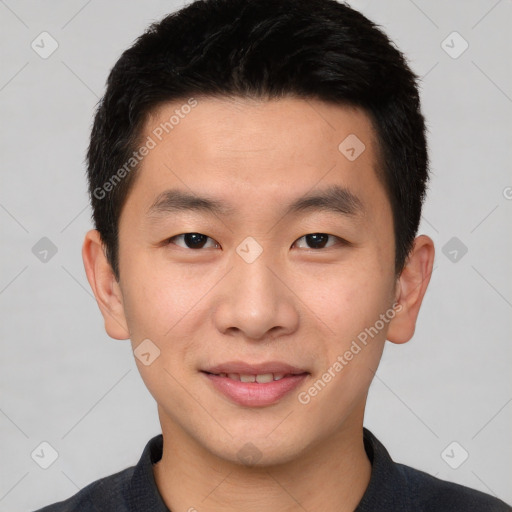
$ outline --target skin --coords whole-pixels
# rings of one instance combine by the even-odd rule
[[[106,331],[114,339],[131,339],[133,350],[148,337],[160,350],[160,355],[149,367],[136,360],[141,376],[157,403],[164,440],[163,458],[153,469],[162,498],[171,510],[226,511],[286,511],[299,510],[354,511],[370,480],[371,466],[363,447],[362,426],[368,389],[380,360],[386,339],[397,344],[407,342],[412,336],[433,266],[434,246],[429,236],[419,236],[399,277],[394,272],[395,243],[390,202],[375,170],[378,164],[374,131],[368,116],[361,110],[315,101],[290,98],[267,101],[219,98],[197,98],[198,105],[144,158],[119,220],[120,281],[116,282],[96,230],[88,231],[82,248],[87,276],[104,318]],[[250,408],[234,404],[213,388],[199,369],[231,360],[251,362],[283,361],[310,372],[303,384],[272,406]],[[174,187],[227,202],[238,211],[224,218],[192,212],[169,215],[155,222],[144,215],[160,192]],[[365,211],[361,216],[343,216],[320,211],[282,216],[283,207],[299,196],[328,185],[345,186],[362,201]],[[398,302],[400,312],[307,404],[300,403],[296,396],[311,387],[363,331]],[[355,161],[349,161],[337,147],[350,134],[356,134],[367,148]],[[254,262],[248,263],[235,252],[238,245],[250,235],[264,250]],[[157,109],[146,122],[144,139],[182,103],[168,103]],[[211,238],[203,249],[189,249],[182,237],[166,243],[171,237],[190,232],[201,233]],[[236,454],[249,442],[257,447],[261,458],[253,465],[243,465]],[[313,232],[332,234],[325,248],[316,249],[302,237]]]

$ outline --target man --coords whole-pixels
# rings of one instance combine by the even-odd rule
[[[434,245],[428,236],[416,236],[428,177],[428,157],[416,81],[404,58],[381,31],[359,13],[333,0],[206,0],[193,3],[151,27],[118,61],[109,76],[107,91],[97,111],[88,154],[88,178],[96,230],[87,233],[83,247],[85,269],[111,338],[131,340],[141,377],[157,402],[163,434],[150,440],[137,465],[92,483],[67,501],[47,507],[44,511],[142,510],[147,511],[377,511],[510,510],[505,503],[477,491],[440,480],[406,466],[394,463],[381,443],[362,426],[367,394],[386,340],[399,344],[410,340],[433,267]]]

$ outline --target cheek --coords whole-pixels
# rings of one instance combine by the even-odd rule
[[[306,389],[309,418],[319,418],[318,429],[328,431],[343,422],[355,408],[361,408],[381,358],[389,322],[382,321],[380,315],[385,314],[390,306],[388,284],[386,277],[376,275],[377,265],[365,265],[360,261],[362,270],[355,268],[348,270],[338,279],[330,283],[324,290],[323,304],[316,304],[322,318],[332,330],[324,344],[325,351],[310,388]]]
[[[198,299],[194,292],[197,288],[190,284],[190,281],[178,272],[163,271],[155,266],[151,267],[131,265],[131,280],[125,287],[126,296],[125,307],[126,319],[132,334],[131,338],[132,350],[137,351],[137,347],[148,340],[152,341],[149,351],[154,350],[158,355],[148,366],[135,355],[135,360],[144,383],[156,401],[160,403],[165,396],[173,396],[173,403],[178,403],[180,407],[186,407],[180,397],[183,393],[179,383],[193,366],[190,356],[196,349],[192,338],[198,323],[194,321],[193,311]]]
[[[392,280],[383,273],[380,265],[370,259],[361,259],[357,263],[330,273],[329,277],[321,281],[308,279],[305,283],[307,289],[306,294],[311,309],[318,312],[319,316],[330,327],[332,335],[345,342],[350,338],[354,337],[365,328],[374,324],[381,313],[385,313],[390,304]]]
[[[161,386],[172,385],[172,379],[166,370],[177,376],[182,376],[195,368],[196,361],[193,356],[200,351],[198,331],[206,325],[208,309],[207,295],[212,286],[211,278],[215,281],[215,276],[209,276],[203,272],[196,272],[192,274],[177,266],[146,265],[141,264],[145,260],[141,257],[133,260],[138,264],[132,263],[129,274],[132,279],[124,286],[126,320],[130,329],[132,347],[134,351],[143,340],[149,339],[159,348],[159,356],[151,366],[146,366],[137,361],[141,375],[152,395]]]
[[[172,327],[172,319],[170,312],[175,311],[175,306],[172,301],[173,295],[166,286],[159,286],[154,282],[149,278],[139,283],[134,282],[127,286],[128,291],[125,297],[125,310],[126,320],[132,334],[132,343],[137,344],[141,339],[148,338],[156,341],[162,338],[168,328]]]
[[[197,300],[197,283],[193,282],[177,268],[158,266],[143,254],[134,257],[132,262],[126,266],[126,275],[129,276],[123,287],[124,309],[128,325],[136,341],[145,338],[154,338],[162,341],[171,336],[175,328],[191,309]],[[203,282],[202,286],[206,286]]]

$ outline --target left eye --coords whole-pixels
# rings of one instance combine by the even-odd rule
[[[185,233],[183,234],[177,235],[169,239],[168,238],[168,243],[175,243],[174,240],[182,239],[185,244],[185,248],[194,249],[202,249],[207,245],[207,241],[210,240],[214,243],[213,248],[219,245],[216,241],[209,237],[200,233]],[[181,246],[177,244],[175,245]]]
[[[307,247],[305,248],[321,249],[326,247],[327,241],[329,237],[330,237],[339,241],[343,241],[341,239],[333,235],[328,234],[324,233],[313,233],[304,236],[298,239],[294,244],[298,244],[302,239],[308,244],[310,244],[314,247]],[[336,245],[335,243],[330,245]]]

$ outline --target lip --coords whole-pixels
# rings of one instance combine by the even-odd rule
[[[305,373],[309,373],[307,370],[296,367],[283,362],[275,361],[264,362],[264,363],[251,364],[240,361],[232,361],[230,362],[222,363],[202,370],[202,371],[215,374],[226,373],[251,374],[252,375],[270,373],[282,373],[296,375]]]
[[[262,407],[271,405],[276,403],[296,388],[309,376],[309,372],[282,362],[274,361],[258,364],[250,364],[243,362],[230,362],[217,365],[201,371],[215,389],[236,404],[247,407]],[[271,373],[285,373],[283,378],[266,383],[244,382],[233,380],[226,376],[219,376],[222,374],[233,373],[253,375]]]
[[[266,383],[247,383],[233,380],[228,377],[219,376],[203,372],[215,389],[236,404],[247,407],[262,407],[271,405],[276,403],[302,383],[309,374],[305,373],[301,374],[288,375],[279,380]]]

